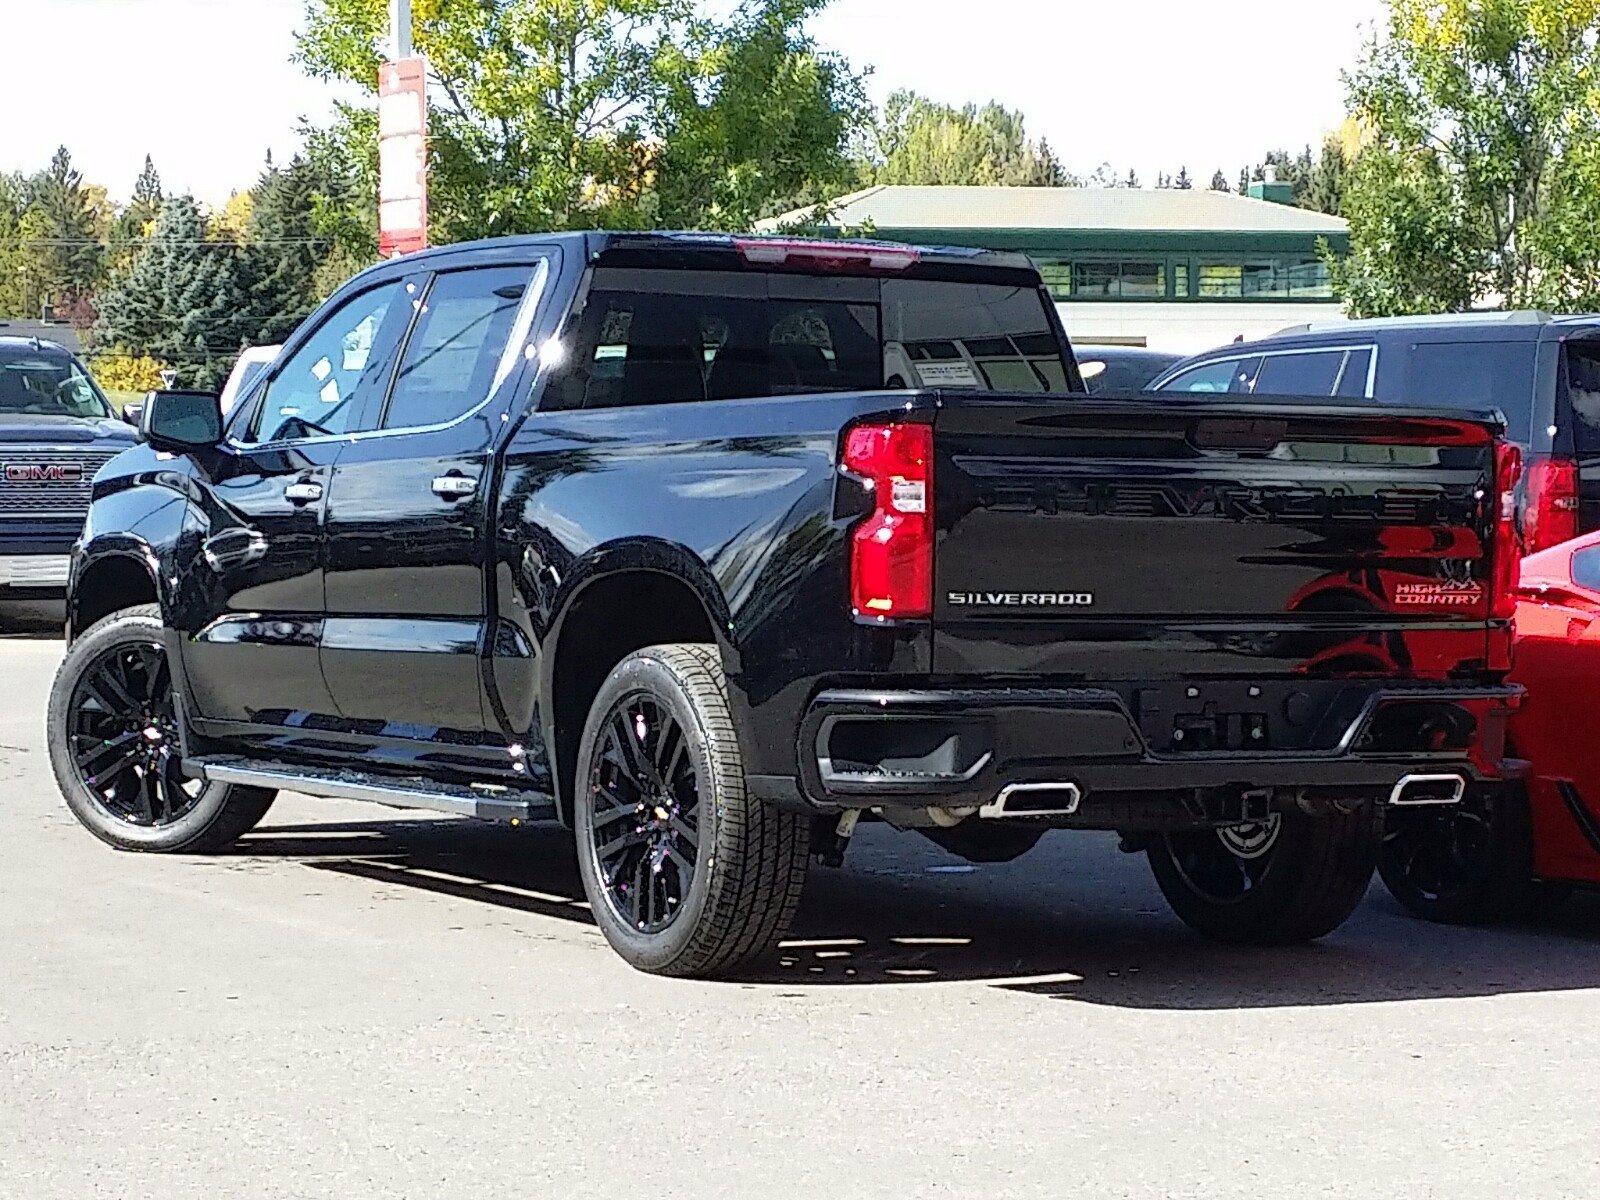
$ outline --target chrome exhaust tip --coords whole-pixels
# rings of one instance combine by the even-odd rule
[[[1467,785],[1466,777],[1456,774],[1414,774],[1401,777],[1390,793],[1388,803],[1394,806],[1454,805],[1460,803],[1464,796]]]
[[[1068,782],[1012,783],[1003,788],[993,800],[978,809],[979,819],[1006,819],[1069,816],[1076,813],[1082,798],[1082,792],[1076,784]]]

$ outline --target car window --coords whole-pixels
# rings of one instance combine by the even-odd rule
[[[1526,443],[1530,431],[1536,345],[1532,340],[1419,343],[1411,346],[1405,387],[1392,399],[1401,403],[1449,408],[1499,409],[1506,416],[1508,433],[1515,440]]]
[[[717,273],[685,273],[684,292],[671,293],[672,272],[662,272],[663,291],[596,289],[591,292],[577,336],[573,365],[559,384],[558,406],[593,408],[875,389],[883,387],[878,306],[844,300],[791,300],[754,294],[759,281],[738,275],[719,288]]]
[[[1567,342],[1565,348],[1565,380],[1571,413],[1574,449],[1579,456],[1588,459],[1600,454],[1600,346],[1581,342]]]
[[[20,413],[87,418],[106,418],[111,415],[110,408],[89,377],[70,355],[52,348],[40,350],[24,344],[21,348],[0,347],[0,413]]]
[[[883,281],[883,332],[887,382],[915,387],[1056,393],[1070,390],[1060,339],[1054,334],[1040,289],[990,284],[891,279]]]
[[[1336,396],[1343,398],[1366,398],[1369,394],[1369,385],[1374,350],[1368,348],[1349,350],[1336,389]]]
[[[1252,384],[1261,365],[1260,357],[1221,360],[1200,365],[1180,373],[1157,389],[1162,392],[1218,393],[1246,393],[1252,390]]]
[[[1574,583],[1594,591],[1600,591],[1600,546],[1592,546],[1576,551],[1571,557],[1571,574]]]
[[[252,444],[350,432],[359,413],[358,395],[363,379],[379,379],[389,366],[384,355],[374,353],[386,317],[402,292],[399,281],[356,295],[330,314],[304,344],[279,366],[250,417],[243,440]]]
[[[1303,353],[1271,354],[1264,356],[1253,390],[1257,393],[1292,396],[1332,396],[1345,360],[1344,349]]]
[[[405,350],[383,420],[384,429],[426,427],[448,423],[479,407],[509,378],[520,359],[547,269],[546,265],[482,268],[440,274],[430,287]],[[520,324],[522,336],[514,336]]]

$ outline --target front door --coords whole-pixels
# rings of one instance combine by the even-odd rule
[[[531,251],[528,263],[441,270],[430,281],[385,404],[367,429],[344,449],[333,469],[326,516],[326,615],[321,666],[346,728],[374,739],[433,740],[441,731],[477,734],[496,726],[486,711],[483,665],[489,639],[490,607],[486,596],[495,445],[521,389],[549,263]]]
[[[410,313],[402,281],[395,280],[352,296],[291,342],[281,360],[239,409],[227,440],[196,477],[197,551],[187,579],[179,651],[193,715],[213,736],[270,736],[286,727],[313,726],[336,712],[319,664],[325,607],[323,524],[332,469],[347,430],[356,425],[370,396],[381,391],[394,361],[394,344]]]

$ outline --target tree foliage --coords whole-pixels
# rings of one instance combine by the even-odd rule
[[[802,24],[825,0],[749,0],[724,21],[700,16],[691,0],[416,0],[414,38],[430,69],[430,208],[433,238],[440,241],[544,229],[670,225],[741,228],[807,194],[835,191],[849,178],[847,143],[865,108],[859,79],[840,59],[817,51]],[[387,0],[310,0],[300,57],[312,74],[374,90],[387,18]],[[371,207],[376,142],[369,114],[351,106],[320,136],[343,160],[360,163],[345,202]]]
[[[239,284],[238,247],[210,239],[205,218],[191,197],[165,200],[148,240],[126,268],[112,278],[100,296],[96,343],[136,356],[149,356],[174,365],[184,386],[211,387],[221,384],[243,339],[242,322],[246,299]]]
[[[1351,222],[1352,258],[1335,272],[1336,285],[1352,313],[1417,312],[1496,302],[1507,306],[1592,307],[1596,301],[1596,233],[1600,228],[1600,173],[1600,0],[1390,0],[1387,27],[1347,79],[1351,108],[1367,133],[1367,144],[1350,174],[1342,204]]]
[[[873,182],[884,184],[1002,186],[1069,186],[1080,182],[1067,174],[1045,140],[1033,141],[1027,137],[1022,114],[993,103],[956,108],[940,104],[907,90],[890,96],[876,130],[878,162],[868,167]]]

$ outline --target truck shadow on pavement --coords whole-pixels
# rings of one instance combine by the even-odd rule
[[[1146,1009],[1198,1010],[1332,1005],[1600,988],[1600,897],[1583,895],[1539,923],[1482,929],[1434,926],[1407,917],[1377,885],[1349,923],[1321,944],[1268,950],[1217,946],[1191,933],[1168,913],[1140,858],[1121,857],[1106,838],[1055,836],[1017,863],[973,868],[919,838],[864,828],[844,870],[815,869],[795,927],[775,957],[746,973],[736,984],[797,990],[870,985],[982,984],[1029,996]],[[235,857],[300,861],[310,868],[581,924],[592,928],[569,833],[546,826],[519,830],[469,822],[424,819],[352,824],[266,825],[240,843]]]

